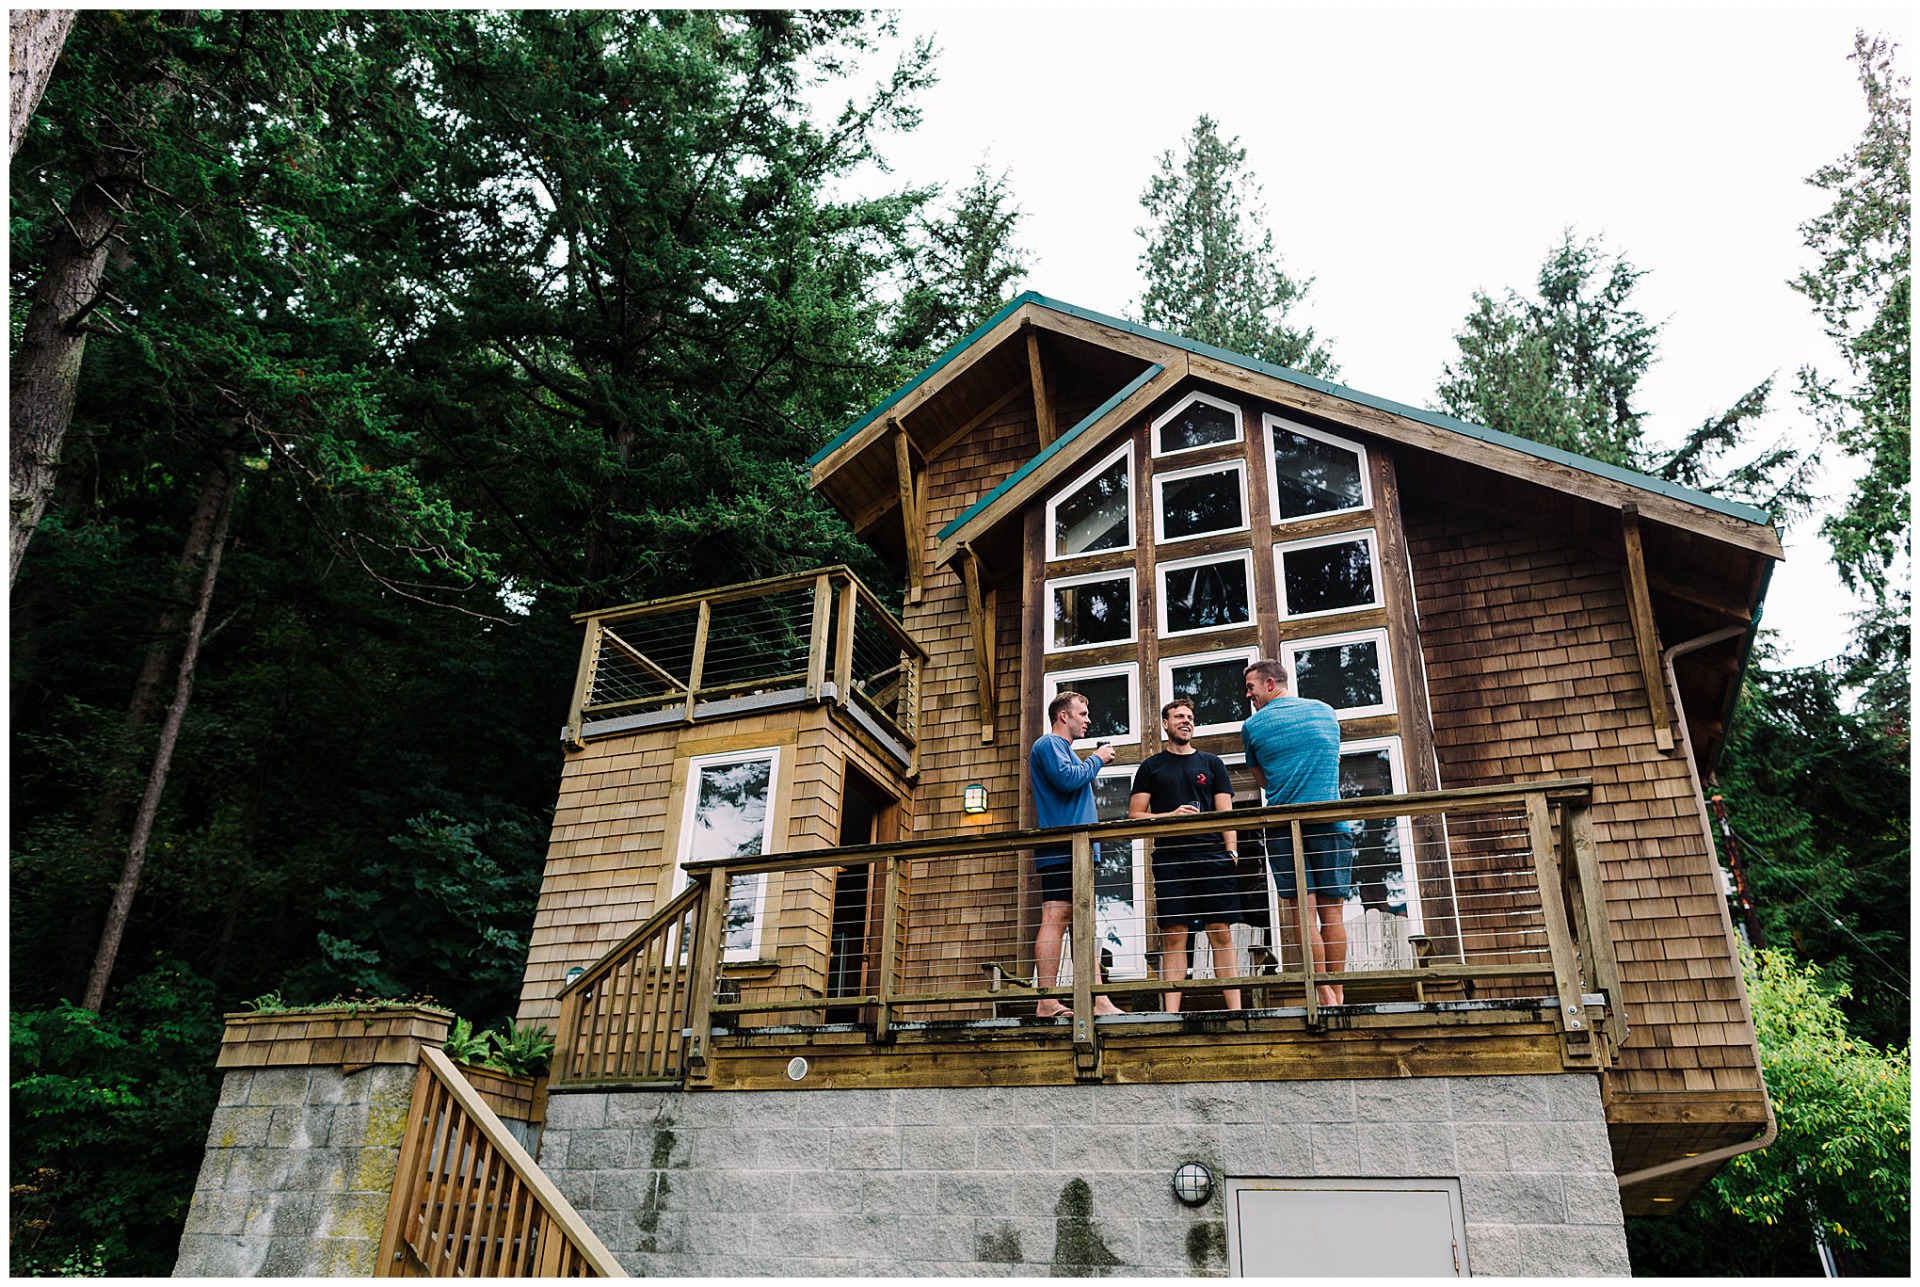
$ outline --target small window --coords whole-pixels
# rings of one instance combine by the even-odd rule
[[[1237,732],[1249,713],[1245,697],[1245,669],[1259,657],[1256,647],[1162,658],[1160,664],[1161,704],[1180,696],[1195,701],[1195,735]]]
[[[1284,618],[1299,618],[1375,607],[1380,604],[1378,571],[1373,532],[1363,531],[1274,546],[1280,616]]]
[[[1058,559],[1099,552],[1122,551],[1134,547],[1130,482],[1133,446],[1129,443],[1068,485],[1047,507],[1047,558]]]
[[[1252,618],[1251,587],[1251,551],[1243,551],[1159,564],[1160,590],[1159,601],[1160,631],[1163,636],[1205,632],[1250,624]]]
[[[1270,414],[1264,417],[1272,463],[1272,515],[1275,523],[1312,516],[1362,510],[1371,507],[1364,448]]]
[[[1162,543],[1243,530],[1248,527],[1245,494],[1245,462],[1238,460],[1223,464],[1205,466],[1158,475],[1154,478],[1156,539]]]
[[[1052,618],[1047,651],[1051,652],[1133,641],[1134,637],[1134,572],[1130,569],[1123,572],[1103,572],[1048,581]]]
[[[1294,676],[1294,691],[1298,696],[1327,702],[1342,719],[1392,713],[1395,708],[1386,633],[1383,629],[1287,641],[1282,643],[1283,659]]]
[[[770,850],[769,820],[777,776],[778,748],[767,748],[694,757],[687,763],[687,798],[679,849],[682,861],[767,854]],[[759,959],[765,915],[766,875],[756,872],[731,879],[724,955],[728,962]],[[681,868],[679,885],[685,886],[688,874]]]
[[[1077,748],[1090,747],[1104,740],[1119,744],[1137,743],[1141,740],[1139,709],[1139,663],[1129,663],[1125,665],[1048,673],[1045,677],[1044,696],[1048,704],[1062,691],[1078,691],[1087,698],[1090,716],[1087,736],[1073,744]]]
[[[1151,429],[1154,456],[1165,456],[1242,440],[1243,433],[1241,412],[1237,406],[1197,391],[1189,395],[1172,409],[1153,421]]]

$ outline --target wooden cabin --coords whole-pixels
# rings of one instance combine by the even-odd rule
[[[931,1114],[1026,1113],[1025,1100],[979,1101],[980,1089],[1083,1096],[1092,1115],[1124,1088],[1204,1087],[1224,1099],[1258,1092],[1269,1140],[1283,1128],[1279,1085],[1326,1095],[1380,1121],[1423,1121],[1420,1094],[1442,1086],[1454,1112],[1496,1087],[1519,1124],[1566,1089],[1605,1130],[1593,1168],[1620,1197],[1580,1201],[1573,1170],[1552,1182],[1559,1215],[1517,1224],[1486,1213],[1500,1173],[1546,1174],[1514,1135],[1491,1162],[1451,1117],[1442,1157],[1302,1163],[1220,1147],[1228,1209],[1219,1260],[1149,1252],[1145,1220],[1126,1272],[1286,1272],[1258,1242],[1269,1202],[1328,1184],[1450,1183],[1454,1269],[1508,1274],[1623,1270],[1618,1214],[1669,1212],[1773,1123],[1700,787],[1719,754],[1780,538],[1761,511],[1031,294],[1020,297],[812,458],[811,483],[897,571],[905,593],[897,610],[842,567],[587,614],[562,784],[518,1017],[559,1031],[552,1091],[582,1141],[623,1113],[701,1113],[733,1092],[757,1107],[804,1101],[839,1121],[864,1094],[912,1092]],[[1239,764],[1243,667],[1277,657],[1342,720],[1342,802],[1269,810],[1239,781],[1240,834],[1346,818],[1360,837],[1344,1007],[1320,1007],[1293,909],[1256,862],[1236,943],[1249,1009],[1220,1009],[1220,981],[1196,970],[1182,1015],[1159,1013],[1148,845],[1219,823],[1124,821],[1132,768],[1160,748],[1160,704],[1176,694],[1195,700],[1200,747]],[[1034,836],[1025,760],[1054,692],[1080,690],[1119,757],[1096,785],[1102,822],[1073,832],[1075,929],[1057,994],[1074,1002],[1072,1021],[1033,1020]],[[798,1262],[716,1260],[640,1232],[626,1245],[653,1272],[787,1272]],[[861,1258],[867,1272],[960,1272],[1005,1244],[989,1230],[964,1254]],[[582,1160],[580,1142],[553,1166],[563,1189],[639,1161]],[[1604,1250],[1580,1260],[1558,1221],[1610,1228]],[[1128,1015],[1093,1020],[1098,973]],[[1057,1142],[1050,1161],[1008,1164],[1057,1178],[1070,1169]],[[902,1099],[870,1128],[911,1131]]]

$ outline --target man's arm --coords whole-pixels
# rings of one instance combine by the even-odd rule
[[[1064,739],[1055,739],[1046,743],[1038,754],[1031,756],[1031,763],[1035,772],[1046,777],[1050,785],[1061,792],[1075,790],[1094,780],[1107,761],[1097,751],[1083,760],[1073,755]]]
[[[1151,797],[1148,792],[1135,792],[1129,796],[1128,811],[1128,819],[1145,819],[1153,816],[1150,811]]]

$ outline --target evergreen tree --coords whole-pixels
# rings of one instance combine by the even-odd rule
[[[941,352],[987,320],[1013,297],[1029,271],[1026,253],[1014,239],[1021,212],[1013,202],[1008,172],[991,173],[983,160],[976,168],[972,180],[957,192],[945,211],[915,217],[915,237],[902,250],[904,285],[894,343],[909,374],[917,372]]]
[[[1247,153],[1236,138],[1222,139],[1216,121],[1202,114],[1185,140],[1182,156],[1167,150],[1141,198],[1150,223],[1135,230],[1147,243],[1139,261],[1145,285],[1137,310],[1139,322],[1312,375],[1330,378],[1338,373],[1333,357],[1311,328],[1292,324],[1288,317],[1310,289],[1311,279],[1297,280],[1284,270],[1260,201],[1260,186],[1245,165]]]

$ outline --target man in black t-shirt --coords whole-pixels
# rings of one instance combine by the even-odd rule
[[[1214,978],[1236,977],[1240,973],[1229,924],[1239,913],[1236,833],[1228,831],[1156,840],[1152,862],[1159,933],[1160,972],[1163,979],[1184,979],[1188,970],[1188,940],[1193,926],[1203,926],[1212,945]],[[1194,706],[1189,700],[1175,699],[1162,708],[1164,750],[1142,762],[1134,777],[1129,804],[1129,818],[1159,818],[1233,809],[1232,788],[1226,765],[1215,755],[1193,748]],[[1241,1009],[1239,989],[1224,989],[1226,1009]],[[1179,1012],[1181,993],[1165,993],[1165,1011]]]

